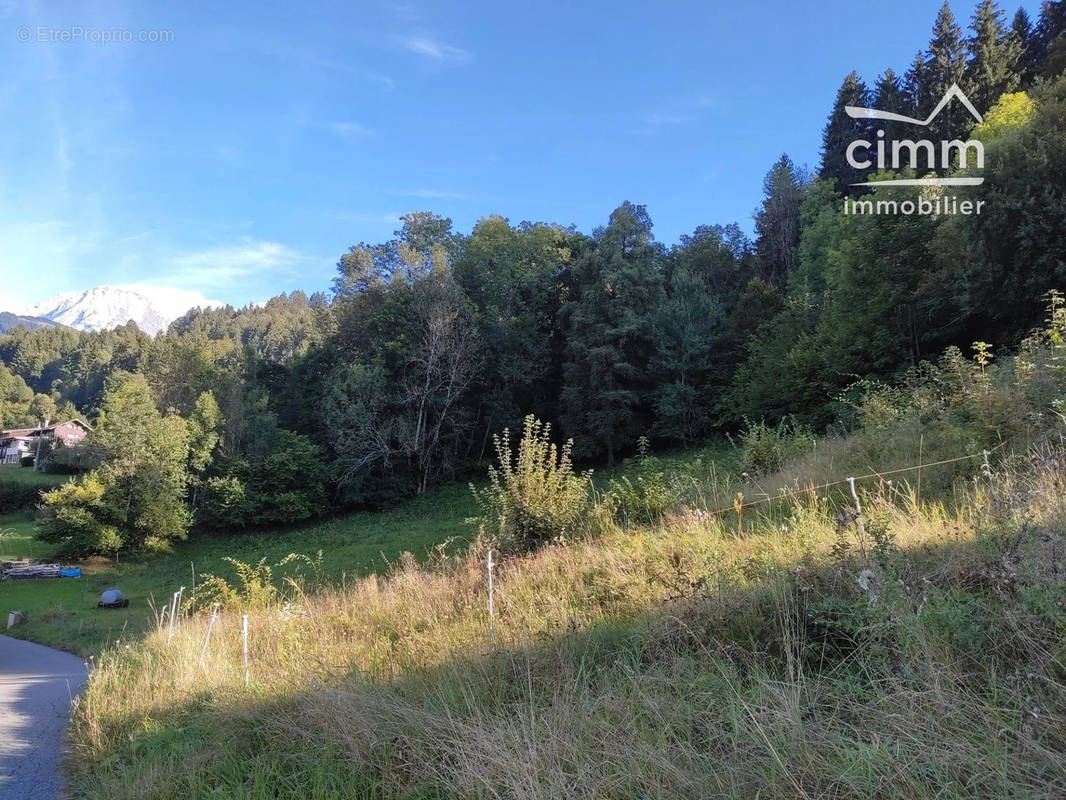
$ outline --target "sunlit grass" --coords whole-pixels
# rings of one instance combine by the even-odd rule
[[[459,554],[421,567],[413,556],[393,560],[387,577],[354,577],[333,565],[326,577],[297,579],[274,604],[222,610],[206,649],[207,613],[181,619],[169,644],[167,625],[140,642],[106,651],[74,719],[75,785],[84,797],[478,798],[881,797],[1061,796],[1066,789],[1066,663],[1066,597],[1061,576],[1066,511],[1060,462],[1037,458],[987,480],[963,479],[945,499],[919,502],[915,486],[875,484],[863,491],[865,532],[839,520],[824,494],[810,493],[752,515],[742,532],[731,518],[682,504],[657,526],[619,530],[503,563],[496,576],[495,619],[489,624],[485,564]],[[249,673],[246,687],[240,635],[241,613],[249,614]],[[841,446],[833,458],[859,459]]]

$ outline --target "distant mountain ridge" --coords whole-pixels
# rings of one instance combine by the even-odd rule
[[[59,293],[27,310],[25,315],[42,318],[80,330],[89,331],[110,330],[132,321],[144,332],[153,335],[165,330],[169,324],[192,308],[222,306],[221,302],[208,299],[198,292],[141,284],[128,284],[96,287],[84,291]]]
[[[0,334],[5,333],[17,327],[21,326],[31,330],[44,327],[59,327],[59,324],[49,319],[41,317],[21,315],[9,312],[0,312]]]

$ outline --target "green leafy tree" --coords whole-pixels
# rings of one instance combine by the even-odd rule
[[[458,467],[473,424],[468,405],[470,391],[482,367],[482,351],[473,307],[454,277],[449,254],[456,247],[454,240],[440,232],[446,228],[423,219],[433,236],[407,222],[395,249],[402,266],[391,266],[388,280],[351,281],[344,264],[337,288],[337,332],[332,343],[341,356],[322,402],[326,418],[330,420],[331,450],[340,485],[355,487],[360,470],[378,470],[388,478],[401,473],[411,478],[414,492],[420,493]],[[383,376],[372,402],[365,393],[372,386],[365,379],[372,373]],[[372,407],[376,414],[374,427],[358,416]]]
[[[37,522],[37,538],[57,545],[60,554],[70,557],[82,557],[100,554],[117,554],[125,543],[117,527],[109,522],[110,516],[106,498],[107,488],[97,475],[88,475],[78,481],[67,482],[43,495],[42,510]]]
[[[47,427],[56,416],[57,408],[55,401],[51,396],[43,394],[37,394],[30,403],[29,412],[38,427]],[[34,469],[41,470],[43,461],[47,458],[49,446],[46,444],[43,436],[36,436],[34,459]]]
[[[479,430],[471,442],[478,448],[471,453],[481,459],[486,453],[490,433],[497,428],[517,426],[528,411],[542,418],[557,418],[560,369],[562,350],[558,328],[561,303],[560,282],[585,244],[585,238],[574,231],[556,226],[523,224],[514,228],[503,217],[491,216],[478,222],[466,242],[461,256],[454,266],[455,280],[477,309],[477,322],[484,353],[484,365],[472,390],[478,399]]]
[[[1066,144],[1061,132],[1066,128],[1066,77],[1033,92],[1032,99],[1021,93],[1005,95],[989,113],[987,126],[975,131],[985,143],[985,180],[972,197],[986,202],[981,216],[956,217],[944,223],[937,243],[945,281],[960,302],[965,328],[960,340],[964,345],[976,340],[1015,343],[1040,321],[1038,298],[1066,282]]]
[[[192,518],[184,502],[188,479],[188,429],[185,421],[176,416],[162,416],[154,404],[147,381],[140,375],[117,374],[109,381],[100,416],[87,441],[102,458],[102,464],[75,484],[86,487],[81,491],[73,488],[45,495],[39,535],[45,540],[67,545],[76,534],[64,520],[81,519],[79,541],[88,542],[93,536],[132,551],[148,545],[158,546],[176,538],[184,538]]]
[[[221,473],[208,479],[205,485],[204,520],[210,527],[240,530],[248,527],[298,523],[324,514],[329,508],[325,493],[325,470],[322,451],[307,436],[282,429],[277,431],[271,447],[258,457],[231,459],[222,466]]]
[[[32,417],[29,410],[35,394],[20,375],[15,374],[4,365],[0,363],[0,426],[6,428],[17,427],[31,422]]]

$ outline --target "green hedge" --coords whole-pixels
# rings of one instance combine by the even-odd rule
[[[33,508],[39,501],[42,487],[14,482],[0,482],[0,513],[5,513],[20,510]]]

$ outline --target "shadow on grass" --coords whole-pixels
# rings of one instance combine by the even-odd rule
[[[415,800],[476,797],[580,798],[771,797],[1059,797],[1066,793],[1064,650],[1063,594],[1041,572],[1046,532],[1032,532],[1033,541],[1015,550],[1015,568],[1004,567],[1004,553],[969,542],[946,542],[892,555],[882,567],[852,560],[769,566],[763,576],[693,590],[628,619],[520,639],[486,639],[444,662],[385,681],[354,670],[311,685],[304,675],[291,685],[254,685],[247,691],[211,688],[147,715],[114,719],[94,754],[83,751],[75,767],[80,796],[99,798],[299,798],[305,800],[400,798]]]

